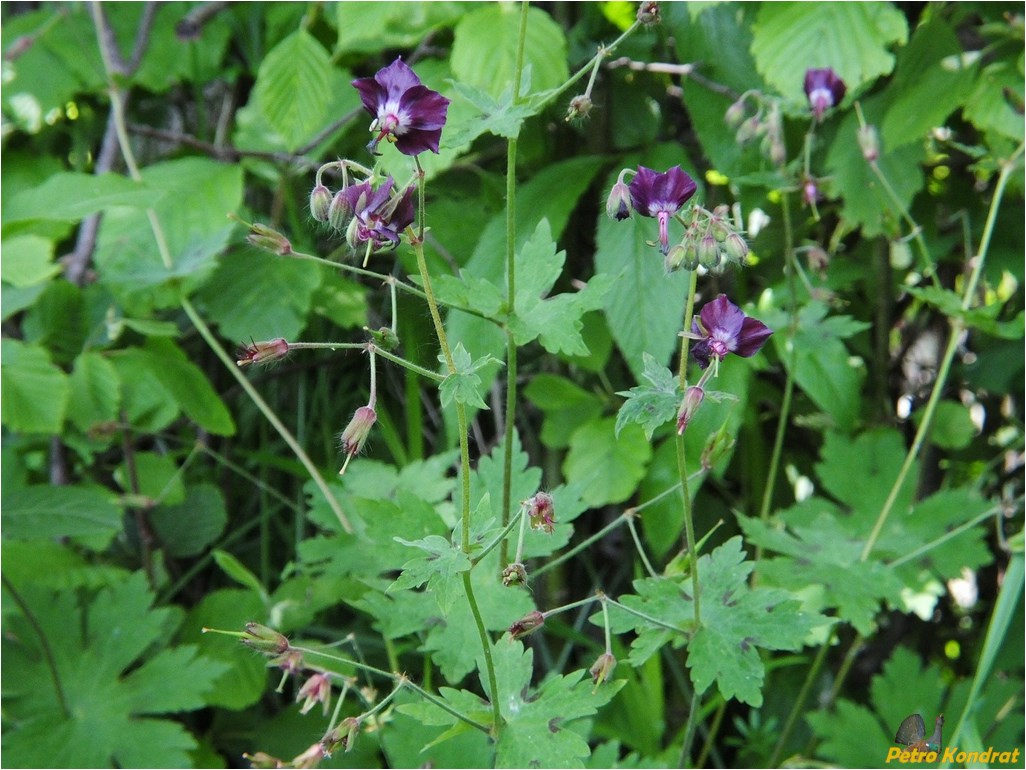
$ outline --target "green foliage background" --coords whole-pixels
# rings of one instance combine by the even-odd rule
[[[600,63],[587,119],[564,119],[589,77],[562,86],[635,21],[633,3],[544,3],[527,9],[522,93],[512,94],[522,13],[512,3],[229,3],[166,3],[3,6],[2,391],[3,753],[7,767],[234,767],[248,751],[294,758],[322,736],[326,720],[293,704],[299,682],[274,691],[277,673],[230,637],[200,633],[260,621],[305,645],[408,676],[453,710],[486,723],[497,699],[504,724],[493,739],[405,688],[348,751],[324,760],[324,767],[678,767],[692,709],[698,730],[691,763],[710,766],[879,765],[906,714],[945,715],[963,750],[1023,748],[1023,18],[1021,5],[998,3],[671,3]],[[306,207],[316,167],[339,157],[370,164],[366,115],[350,83],[401,57],[452,102],[440,152],[421,157],[428,181],[426,257],[458,361],[443,383],[379,360],[378,420],[368,450],[338,479],[337,435],[368,395],[366,356],[356,350],[298,350],[277,366],[240,371],[224,351],[253,340],[359,342],[394,319],[382,281],[252,248],[240,220],[263,222],[286,234],[296,251],[351,265],[346,244],[313,221]],[[689,274],[665,272],[650,219],[609,220],[603,203],[621,168],[682,165],[699,183],[698,202],[766,212],[770,224],[748,235],[752,267],[700,278],[701,302],[724,292],[776,332],[758,357],[725,360],[714,386],[733,398],[706,401],[684,435],[703,581],[701,624],[695,622],[674,439],[676,359]],[[528,532],[524,548],[531,589],[503,587],[497,550],[474,565],[454,543],[459,507],[456,401],[472,408],[470,506],[475,548],[500,530],[505,466],[514,505],[544,488],[555,498],[555,533]],[[740,144],[723,116],[740,94],[754,90],[778,99],[788,163],[773,164],[758,143]],[[815,213],[800,201],[808,109],[801,87],[807,67],[834,67],[849,93],[817,129],[808,156],[821,196]],[[395,321],[404,359],[437,372],[438,346],[424,302],[402,292]],[[521,616],[592,596],[597,589],[620,602],[605,615],[590,603],[558,615],[523,643],[501,633]],[[391,691],[391,682],[335,660],[333,670],[356,681],[340,715],[357,715]],[[515,234],[518,292],[506,298],[506,147],[516,138]],[[516,434],[508,464],[503,451],[506,328],[518,348]],[[958,345],[921,452],[909,454],[950,335]],[[417,284],[417,261],[408,246],[372,259],[371,270]],[[494,693],[462,578],[468,575],[493,642]],[[855,103],[880,134],[879,178],[861,154]],[[605,622],[619,663],[610,682],[594,686],[586,672],[605,647]],[[410,159],[384,146],[378,169],[409,180]],[[969,580],[979,595],[960,604],[953,581]],[[962,300],[978,258],[985,258],[978,285]],[[893,489],[893,513],[870,538]],[[139,180],[127,173],[124,145],[138,162]],[[781,419],[781,463],[771,461]]]

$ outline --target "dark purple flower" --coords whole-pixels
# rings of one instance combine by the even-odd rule
[[[372,251],[388,246],[394,247],[399,244],[399,233],[414,221],[415,213],[413,198],[416,188],[409,186],[401,196],[393,194],[394,182],[391,176],[375,190],[369,182],[351,185],[341,192],[353,213],[353,220],[349,223],[346,237],[351,247],[355,249],[361,245],[370,242]]]
[[[407,155],[416,155],[428,149],[438,154],[441,131],[446,121],[449,100],[438,93],[424,86],[410,67],[397,58],[392,64],[378,71],[375,76],[354,80],[353,85],[360,93],[363,105],[375,119],[370,128],[377,134],[368,146],[374,153],[379,142],[386,137],[395,144],[399,151]]]
[[[677,165],[662,173],[658,173],[644,166],[639,166],[636,174],[629,184],[629,188],[633,208],[642,215],[658,219],[661,249],[664,256],[668,253],[668,222],[696,192],[697,186],[694,180]]]
[[[846,93],[846,87],[844,81],[830,68],[813,68],[806,71],[804,83],[804,89],[809,101],[810,106],[817,121],[821,119],[826,110],[839,104]]]
[[[760,350],[764,343],[773,332],[760,321],[746,316],[742,310],[731,302],[722,294],[714,300],[705,304],[700,312],[699,317],[693,321],[691,336],[698,341],[691,347],[691,352],[702,369],[707,368],[712,358],[719,360],[731,352],[743,357],[750,357]]]

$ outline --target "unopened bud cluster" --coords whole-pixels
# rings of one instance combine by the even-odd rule
[[[665,261],[668,272],[682,269],[695,270],[700,266],[712,272],[728,264],[746,266],[749,248],[744,238],[733,225],[726,205],[720,205],[711,212],[699,206],[693,206],[685,217],[686,226],[684,235],[680,242],[669,249]]]
[[[746,92],[726,110],[725,121],[735,132],[735,139],[738,144],[744,145],[756,140],[760,140],[760,149],[763,155],[771,160],[775,165],[780,166],[786,162],[786,148],[783,137],[783,123],[781,111],[778,102],[772,101],[765,103],[762,97],[754,92]],[[749,105],[749,101],[754,102],[754,113]]]

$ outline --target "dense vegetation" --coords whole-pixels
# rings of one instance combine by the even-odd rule
[[[883,766],[890,750],[922,750],[929,766],[972,763],[964,753],[994,749],[990,764],[1021,766],[1023,742],[1023,6],[1003,3],[183,3],[8,4],[3,8],[2,391],[3,755],[7,767],[287,766],[392,767]]]

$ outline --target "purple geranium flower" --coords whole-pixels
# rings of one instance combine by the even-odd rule
[[[830,68],[813,68],[806,71],[804,83],[804,89],[809,101],[810,106],[817,121],[821,119],[826,110],[839,104],[846,93],[846,86],[842,79]]]
[[[634,209],[644,216],[657,218],[659,223],[660,242],[662,252],[665,256],[669,250],[668,237],[668,222],[696,192],[697,186],[694,180],[677,165],[662,173],[658,173],[644,166],[638,166],[637,172],[629,185],[631,200]]]
[[[378,71],[375,76],[354,80],[353,85],[360,93],[363,105],[375,119],[370,129],[378,133],[368,146],[374,153],[379,142],[386,137],[395,144],[399,151],[407,155],[416,155],[426,150],[438,153],[441,130],[446,121],[449,100],[438,93],[422,85],[420,80],[410,67],[397,58],[392,64]]]
[[[375,191],[369,181],[352,185],[344,189],[343,194],[353,213],[353,219],[347,230],[347,240],[355,250],[360,244],[369,243],[369,252],[386,246],[395,247],[400,243],[399,233],[414,221],[415,213],[413,198],[416,188],[409,186],[402,195],[393,195],[394,182],[390,175]]]
[[[720,360],[731,352],[743,357],[750,357],[760,350],[764,343],[773,332],[764,324],[756,319],[747,317],[742,310],[722,294],[714,300],[705,304],[700,312],[699,317],[693,321],[691,337],[697,340],[690,351],[702,369],[707,368],[712,358]]]

